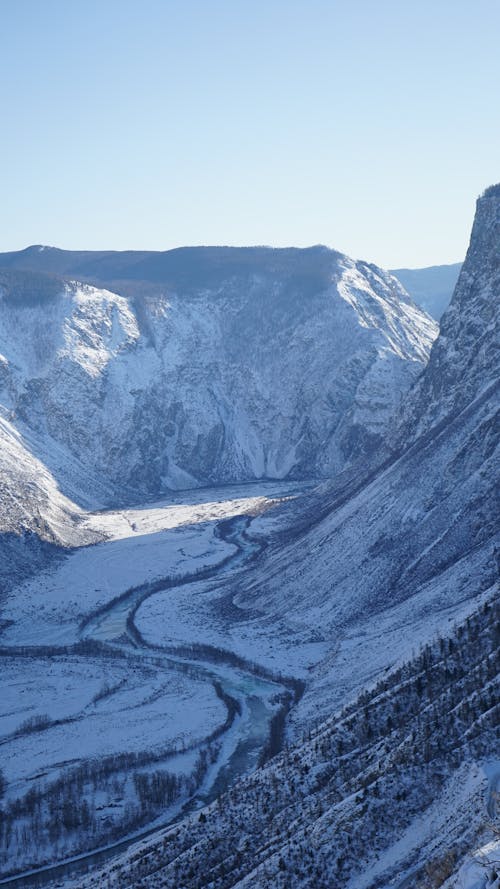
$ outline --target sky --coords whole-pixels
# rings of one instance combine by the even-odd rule
[[[0,0],[0,251],[20,249],[35,243],[74,249],[162,249],[195,244],[306,246],[320,243],[386,267],[415,267],[460,261],[466,252],[477,195],[500,178],[500,0],[178,0]]]

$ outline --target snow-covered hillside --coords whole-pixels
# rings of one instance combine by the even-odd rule
[[[477,761],[487,761],[499,740],[498,603],[488,604],[471,619],[422,650],[418,656],[382,680],[319,727],[310,726],[299,743],[285,751],[228,792],[216,803],[140,844],[99,873],[77,882],[78,887],[173,889],[192,887],[198,889],[329,889],[437,889],[477,837],[490,810],[488,798],[494,791],[493,770],[478,768]]]
[[[56,293],[54,280],[40,277],[42,291],[52,281],[49,293],[36,301],[19,271],[0,271],[0,378],[0,400],[11,412],[20,429],[37,432],[37,455],[46,462],[67,493],[73,494],[59,459],[54,457],[54,444],[85,466],[72,474],[82,478],[83,493],[102,500],[104,486],[111,484],[114,490],[154,493],[204,484],[270,478],[331,476],[378,444],[401,397],[424,366],[437,331],[435,323],[413,304],[399,284],[386,272],[323,248],[296,250],[201,248],[190,253],[190,263],[165,274],[165,283],[122,282],[119,294],[87,284],[62,284]],[[30,272],[29,285],[36,290],[36,273]]]
[[[17,582],[34,571],[43,567],[63,548],[90,543],[101,537],[100,533],[81,527],[81,510],[61,493],[55,479],[43,463],[34,456],[29,446],[2,411],[0,415],[0,594]]]
[[[313,621],[319,638],[339,640],[333,657],[318,667],[325,703],[335,695],[360,687],[375,669],[394,662],[401,627],[411,622],[416,639],[419,625],[428,632],[434,618],[488,588],[498,579],[500,453],[498,381],[499,347],[498,305],[500,289],[498,266],[500,195],[499,187],[488,190],[479,201],[469,251],[450,307],[443,319],[442,332],[433,348],[428,366],[404,402],[396,431],[374,465],[367,467],[358,464],[309,499],[307,514],[298,518],[296,535],[291,532],[296,516],[277,536],[277,546],[270,546],[247,585],[240,585],[237,604],[273,615],[274,626],[287,638],[308,639]],[[356,647],[365,653],[355,674],[348,668]],[[300,707],[317,708],[318,687],[313,682],[314,699],[305,695]],[[270,518],[262,517],[258,531],[265,533]],[[340,673],[348,686],[331,683]],[[374,623],[373,614],[384,616]]]

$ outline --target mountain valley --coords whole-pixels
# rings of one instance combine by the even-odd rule
[[[499,695],[498,622],[499,533],[500,185],[479,197],[469,250],[439,328],[388,272],[326,249],[189,248],[161,253],[84,253],[37,247],[0,256],[0,648],[2,658],[0,884],[22,887],[36,868],[43,885],[90,887],[389,889],[462,887],[468,854],[491,840],[497,819]],[[497,889],[494,857],[479,889]]]

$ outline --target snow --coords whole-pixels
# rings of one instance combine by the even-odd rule
[[[498,875],[500,871],[500,840],[494,840],[486,844],[469,857],[460,868],[456,876],[446,883],[444,889],[498,889],[500,882]]]
[[[62,491],[81,505],[90,498],[99,503],[107,489],[107,503],[133,489],[134,500],[189,486],[287,476],[327,476],[339,470],[363,447],[363,431],[378,436],[386,429],[390,415],[426,360],[438,327],[412,305],[407,295],[388,274],[326,250],[328,273],[327,286],[306,296],[289,285],[286,261],[282,271],[226,280],[215,291],[206,287],[193,294],[174,287],[149,299],[138,293],[140,312],[135,302],[108,290],[74,282],[66,284],[59,298],[37,305],[16,305],[0,298],[0,353],[4,356],[0,400],[14,412],[16,428],[33,437],[34,451],[61,484]],[[71,475],[80,479],[80,492],[71,483]]]
[[[446,785],[444,790],[431,806],[426,809],[423,815],[416,818],[397,841],[386,848],[369,867],[358,873],[347,884],[346,889],[369,889],[377,879],[385,876],[387,889],[409,889],[413,886],[414,870],[405,870],[404,864],[414,857],[421,861],[424,854],[429,860],[442,855],[446,847],[449,828],[449,812],[454,811],[454,830],[460,818],[466,824],[473,819],[477,820],[484,793],[484,781],[480,769],[475,765],[467,765],[458,771]],[[479,808],[473,812],[474,806]]]
[[[79,526],[81,511],[78,506],[62,493],[53,475],[32,453],[29,442],[17,431],[8,418],[7,412],[0,410],[0,596],[10,589],[24,577],[44,568],[60,551],[57,547],[67,547],[95,542],[100,536]]]
[[[438,344],[424,381],[415,386],[415,411],[404,451],[376,453],[381,465],[348,464],[359,451],[346,449],[351,439],[384,435],[398,401],[426,360],[437,327],[413,306],[389,274],[339,256],[330,267],[328,285],[308,300],[256,275],[241,300],[234,280],[214,292],[160,295],[144,305],[145,336],[131,301],[104,290],[73,283],[50,306],[13,309],[0,299],[2,374],[5,408],[0,426],[7,480],[5,504],[22,491],[15,515],[4,507],[6,530],[42,529],[47,542],[81,546],[9,592],[3,608],[1,643],[12,646],[0,684],[2,761],[11,798],[86,758],[150,751],[166,758],[172,749],[203,746],[231,710],[216,694],[217,683],[239,703],[199,791],[199,797],[255,765],[277,703],[280,683],[253,674],[249,661],[308,682],[287,731],[295,738],[366,689],[437,634],[444,635],[494,593],[496,531],[491,490],[499,473],[493,392],[468,365],[471,339],[475,344],[474,307],[467,310],[469,324]],[[413,862],[432,857],[460,828],[477,830],[481,797],[486,791],[488,816],[494,815],[499,766],[494,761],[481,768],[467,761],[429,805],[369,863],[350,889],[367,889],[374,880],[387,877],[397,889],[411,886]],[[331,473],[348,466],[341,477],[300,499],[291,485],[257,483],[244,488],[200,490],[162,499],[162,487],[273,474]],[[460,388],[453,361],[460,350],[468,402],[448,396],[422,418],[417,401],[451,379]],[[318,850],[337,814],[347,820],[360,801],[351,789],[314,824]],[[26,651],[26,646],[74,644],[81,638],[109,644],[52,653]],[[484,889],[475,859],[461,872],[468,889]],[[105,489],[122,507],[85,513],[84,504],[100,502]],[[232,538],[223,539],[221,520],[244,515],[246,519]],[[71,486],[66,483],[77,455],[82,462]],[[227,654],[241,655],[247,663],[236,668]],[[357,738],[350,755],[367,757]],[[481,361],[490,355],[487,338],[480,345]],[[453,332],[454,305],[443,325]],[[411,426],[414,419],[423,436],[414,442]],[[15,343],[18,314],[23,344]],[[145,644],[126,620],[132,616]],[[205,663],[193,644],[205,645]],[[483,311],[487,287],[476,304]]]
[[[173,504],[171,500],[153,503],[142,508],[116,510],[87,515],[80,526],[93,538],[105,536],[106,541],[74,551],[62,562],[12,591],[3,606],[2,619],[12,621],[0,638],[4,645],[69,644],[77,639],[79,625],[86,615],[132,587],[163,577],[179,577],[205,567],[216,565],[236,550],[215,535],[217,521],[238,514],[255,512],[265,507],[268,499],[260,494],[261,486],[252,491],[240,486],[222,494],[229,499],[217,499],[217,491],[205,491],[182,498],[188,502]],[[290,484],[284,486],[283,493],[294,489]],[[273,495],[277,485],[267,485]]]
[[[52,781],[62,769],[81,760],[149,749],[179,748],[205,738],[225,719],[225,708],[210,685],[166,670],[150,669],[145,665],[118,660],[107,663],[91,661],[87,658],[52,658],[48,661],[34,657],[21,663],[17,660],[4,661],[0,680],[2,768],[8,784],[8,796],[14,796],[27,789],[36,776]],[[54,725],[16,736],[11,733],[17,728],[19,732],[25,719],[48,715]],[[101,700],[93,701],[105,689],[111,689]]]
[[[138,765],[135,769],[166,767],[169,772],[183,772],[190,780],[196,762],[183,751],[205,748],[211,735],[223,730],[220,747],[198,791],[200,799],[213,792],[212,787],[223,775],[255,767],[282,686],[226,665],[204,665],[197,662],[161,657],[158,652],[135,648],[124,641],[131,604],[125,600],[100,617],[91,613],[131,587],[159,578],[179,579],[202,568],[217,566],[239,551],[233,543],[224,541],[216,531],[220,520],[258,513],[272,505],[277,497],[295,496],[297,485],[272,483],[218,490],[195,491],[169,501],[157,501],[138,507],[87,514],[79,519],[85,533],[105,538],[102,542],[80,548],[17,588],[8,596],[3,612],[2,646],[13,646],[10,656],[4,648],[3,669],[0,679],[0,741],[8,801],[20,798],[30,789],[50,788],[59,777],[71,786],[71,770],[83,762],[99,762],[124,754],[153,757],[153,765]],[[125,767],[116,777],[123,802],[110,803],[114,778],[106,779],[104,788],[91,791],[91,806],[105,818],[118,819],[138,803]],[[44,650],[36,646],[73,645],[81,638],[116,642],[102,657],[100,651]],[[238,702],[239,712],[227,728],[228,707],[215,691],[215,680]],[[17,860],[29,863],[35,851],[24,845]],[[41,846],[37,854],[61,854],[55,849]],[[6,863],[18,849],[12,845]]]

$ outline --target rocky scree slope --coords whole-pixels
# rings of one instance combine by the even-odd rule
[[[133,498],[173,489],[262,478],[332,476],[355,458],[370,453],[379,442],[400,399],[425,364],[437,329],[435,323],[416,307],[395,279],[380,269],[323,248],[295,250],[199,248],[156,254],[72,254],[37,247],[18,254],[3,254],[0,263],[0,399],[18,429],[37,443],[35,452],[56,477],[65,493],[111,503],[126,492]],[[62,283],[40,271],[40,267],[66,274],[75,270],[95,283]],[[120,293],[94,285],[104,281]]]

